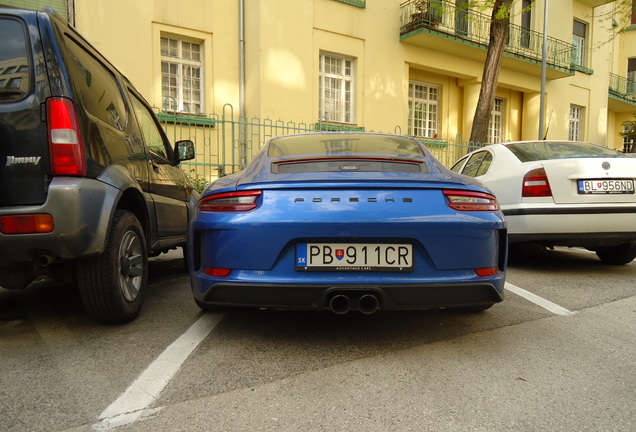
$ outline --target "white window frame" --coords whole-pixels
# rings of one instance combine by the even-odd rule
[[[585,67],[587,59],[586,56],[586,43],[588,28],[588,24],[582,21],[574,19],[574,23],[578,23],[584,25],[584,31],[585,35],[578,35],[573,33],[573,45],[572,60],[572,64],[579,66]]]
[[[630,152],[632,145],[633,145],[631,140],[627,137],[623,135],[623,152],[627,153]],[[630,132],[632,130],[632,126],[624,125],[623,126],[623,132],[626,133]]]
[[[204,75],[203,42],[194,39],[176,35],[162,33],[160,42],[161,58],[161,81],[163,108],[168,111],[181,112],[200,114],[204,112]]]
[[[319,78],[319,119],[339,123],[355,124],[355,59],[351,57],[339,55],[331,53],[321,52],[320,55]]]
[[[584,111],[584,107],[576,105],[570,105],[569,123],[568,134],[568,139],[571,141],[582,141],[582,128]]]
[[[504,123],[504,99],[500,98],[495,98],[489,121],[488,132],[488,137],[487,139],[489,144],[499,143],[503,141]]]
[[[408,135],[420,138],[437,138],[439,129],[439,104],[441,88],[437,85],[414,81],[410,81],[408,93]]]

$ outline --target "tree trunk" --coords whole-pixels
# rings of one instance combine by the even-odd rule
[[[480,93],[474,116],[470,138],[471,144],[484,144],[487,140],[489,122],[496,92],[500,66],[505,44],[507,37],[510,20],[510,11],[512,0],[495,0],[492,15],[489,43],[486,60],[484,67]]]

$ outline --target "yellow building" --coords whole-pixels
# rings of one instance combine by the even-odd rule
[[[68,0],[62,5],[77,29],[128,77],[157,110],[161,118],[185,119],[188,128],[207,127],[197,162],[208,163],[216,169],[223,165],[243,166],[266,138],[290,129],[276,127],[291,124],[309,129],[358,129],[399,133],[421,137],[448,166],[467,148],[456,146],[468,140],[481,84],[489,32],[490,12],[463,8],[464,0]],[[623,149],[622,123],[636,113],[636,99],[630,98],[636,74],[636,31],[618,32],[629,24],[619,6],[625,0],[515,0],[506,51],[500,71],[496,98],[489,126],[489,142],[532,139],[579,139]],[[255,133],[243,129],[229,139],[221,125],[225,119],[244,119],[244,123],[270,124],[269,131]],[[544,19],[547,14],[546,68],[542,68]],[[182,138],[184,132],[171,129],[171,133]],[[216,174],[196,172],[207,178]],[[0,0],[1,4],[21,2]],[[187,130],[192,137],[199,133]]]

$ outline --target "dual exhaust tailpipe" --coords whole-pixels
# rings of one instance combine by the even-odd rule
[[[378,310],[380,305],[378,297],[374,294],[350,295],[346,293],[337,293],[330,298],[329,305],[330,309],[337,314],[345,314],[353,308],[364,314],[372,314]]]

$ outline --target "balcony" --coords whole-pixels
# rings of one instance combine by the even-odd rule
[[[609,90],[609,108],[617,112],[633,112],[636,108],[636,82],[624,78],[615,74],[610,73]]]
[[[400,40],[405,43],[443,52],[449,52],[461,57],[482,62],[484,62],[489,41],[491,16],[474,10],[457,8],[454,1],[442,0],[409,0],[401,4]],[[541,69],[543,42],[543,34],[525,29],[511,23],[501,67],[536,76],[541,76]],[[574,45],[548,36],[547,41],[547,79],[555,79],[572,76],[575,70],[572,65]]]

